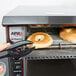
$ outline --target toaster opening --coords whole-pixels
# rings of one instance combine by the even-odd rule
[[[28,34],[26,38],[28,38],[29,36],[32,35],[33,33],[36,33],[36,32],[43,32],[48,34],[51,35],[52,38],[53,38],[53,45],[47,48],[42,48],[42,49],[40,49],[40,50],[48,49],[49,51],[50,49],[72,49],[73,48],[73,49],[76,49],[76,43],[71,43],[71,42],[68,42],[60,38],[59,34],[61,30],[65,28],[76,28],[76,26],[73,24],[73,26],[71,25],[70,26],[67,26],[65,25],[65,26],[60,24],[52,24],[52,25],[50,25],[49,27],[43,27],[44,26],[36,27],[36,26],[30,27],[30,25],[28,26],[28,28],[27,28],[28,30],[27,31],[28,31]],[[39,50],[39,49],[38,50]]]

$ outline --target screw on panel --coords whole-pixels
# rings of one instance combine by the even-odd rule
[[[33,60],[33,57],[30,57],[31,60]]]
[[[57,59],[59,59],[59,56],[56,56]]]
[[[47,55],[46,58],[48,59]]]
[[[69,56],[66,57],[69,58]]]
[[[52,56],[49,57],[52,59]]]
[[[62,56],[60,56],[60,59],[62,59]]]
[[[64,60],[66,57],[67,56],[63,56]]]

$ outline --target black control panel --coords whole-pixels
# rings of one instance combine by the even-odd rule
[[[12,26],[14,27],[10,26],[7,28],[8,33],[7,34],[8,38],[7,36],[7,42],[10,42],[11,44],[22,40],[25,40],[26,31],[26,27],[24,26],[17,26],[19,27]],[[9,67],[10,71],[9,69],[10,73],[9,71],[10,75],[11,76],[24,76],[24,69],[23,65],[24,67],[23,60],[24,59],[18,60],[11,58],[9,58]],[[21,46],[23,47],[19,47],[14,50],[18,51],[22,51],[26,48],[23,48],[26,46]],[[10,51],[9,52],[10,54]]]
[[[23,60],[21,59],[22,60],[17,60],[14,59],[10,60],[11,62],[10,66],[11,65],[10,69],[11,67],[11,72],[9,72],[13,75],[11,76],[24,76],[24,72],[23,71],[24,69],[23,64]]]

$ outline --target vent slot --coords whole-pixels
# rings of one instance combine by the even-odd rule
[[[31,60],[37,60],[50,59],[76,59],[76,56],[45,56],[41,57],[27,57],[24,59]]]

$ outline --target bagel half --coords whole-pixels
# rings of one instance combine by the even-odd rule
[[[63,40],[70,42],[75,43],[76,43],[76,29],[74,28],[66,28],[62,30],[61,29],[60,36]]]
[[[32,45],[28,45],[28,47],[35,47],[35,49],[41,48],[45,48],[48,47],[53,44],[53,40],[51,36],[49,34],[42,32],[35,32],[37,33],[33,33],[33,34],[29,36],[27,40],[32,41],[34,43]]]

